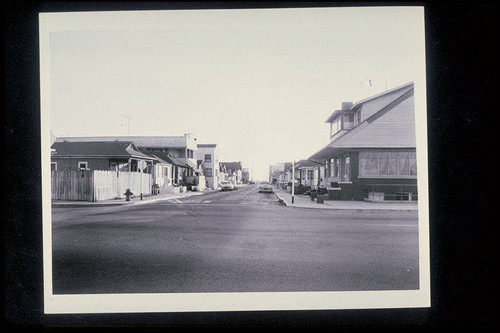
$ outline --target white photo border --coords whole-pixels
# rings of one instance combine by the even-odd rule
[[[40,66],[42,186],[43,202],[43,227],[44,309],[45,314],[179,312],[293,310],[366,309],[399,308],[423,308],[431,306],[429,227],[427,132],[424,7],[378,7],[312,8],[212,10],[164,10],[39,13]],[[295,11],[368,11],[374,13],[378,11],[397,10],[402,8],[412,13],[420,23],[421,34],[415,43],[421,45],[422,53],[417,71],[420,75],[414,79],[418,181],[419,286],[418,290],[315,292],[211,293],[113,294],[55,295],[52,288],[52,251],[50,157],[50,53],[49,37],[51,32],[64,31],[98,31],[153,30],[165,29],[169,27],[184,28],[210,28],[209,22],[215,17],[241,10],[249,12],[274,11],[277,17],[285,17]]]

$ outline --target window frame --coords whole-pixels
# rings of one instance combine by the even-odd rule
[[[88,163],[88,161],[78,161],[78,162],[77,166],[78,170],[89,170]],[[81,168],[80,166],[81,164],[85,164],[85,168]]]
[[[57,171],[57,162],[51,162],[51,171]],[[52,170],[52,165],[56,166],[55,167],[54,170]]]
[[[418,173],[416,166],[417,162],[416,155],[416,151],[410,150],[388,151],[380,150],[371,150],[367,151],[360,151],[358,155],[358,178],[363,179],[371,178],[388,179],[417,179]],[[367,163],[369,166],[369,156],[373,154],[377,155],[378,166],[377,170],[378,174],[369,174],[369,171],[365,174],[361,172],[367,171],[362,168],[362,163]],[[395,163],[395,174],[381,174],[381,159],[382,155],[387,154],[387,169],[389,170],[391,163],[391,159],[394,159],[393,154],[396,153],[398,158],[392,163]],[[403,161],[401,156],[406,156],[406,161],[408,165],[405,164],[406,174],[400,174],[400,166]],[[414,167],[412,170],[412,163],[414,160]],[[411,174],[414,169],[415,174]]]
[[[355,126],[359,125],[362,121],[361,120],[361,109],[360,109],[356,111],[354,117],[354,126]]]

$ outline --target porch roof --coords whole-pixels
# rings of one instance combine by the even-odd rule
[[[318,162],[313,161],[305,159],[301,160],[300,160],[294,164],[296,169],[307,168],[316,167],[321,164]]]
[[[155,152],[154,155],[164,160],[168,163],[172,165],[188,168],[195,170],[196,169],[196,165],[188,159],[183,157],[175,157],[171,156],[168,152]]]

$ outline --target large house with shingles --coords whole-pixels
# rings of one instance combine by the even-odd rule
[[[309,160],[321,163],[319,171],[320,186],[328,188],[330,198],[345,200],[359,200],[379,198],[380,200],[417,200],[417,175],[415,125],[414,90],[413,82],[404,85],[360,101],[356,103],[342,103],[342,109],[334,111],[326,121],[330,126],[330,142],[324,147],[311,156]]]

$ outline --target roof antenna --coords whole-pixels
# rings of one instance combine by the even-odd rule
[[[132,117],[128,116],[125,116],[126,119],[127,117],[127,135],[130,135],[130,128],[129,124],[130,126],[129,122]]]

